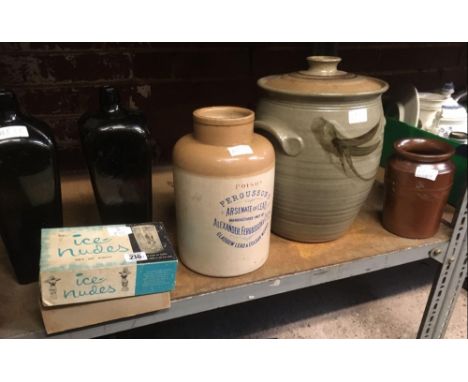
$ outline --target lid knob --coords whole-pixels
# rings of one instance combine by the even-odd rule
[[[309,75],[320,76],[332,76],[345,73],[336,69],[340,61],[341,63],[341,58],[332,56],[311,56],[306,58],[309,64],[309,69],[303,72]]]

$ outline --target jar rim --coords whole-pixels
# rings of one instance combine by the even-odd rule
[[[246,108],[235,106],[210,106],[197,109],[193,111],[193,117],[195,122],[213,125],[238,125],[253,122],[255,114],[252,110]]]
[[[412,161],[428,163],[441,162],[449,160],[455,153],[455,148],[448,143],[436,139],[416,138],[404,138],[395,142],[393,146],[396,153],[401,156]]]

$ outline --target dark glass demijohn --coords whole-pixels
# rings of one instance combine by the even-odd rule
[[[149,140],[150,135],[146,125],[146,119],[141,112],[133,110],[126,110],[120,105],[118,92],[113,87],[103,87],[100,92],[100,108],[98,112],[84,114],[79,120],[80,136],[89,171],[102,224],[138,223],[152,221],[151,151]]]
[[[37,280],[39,271],[40,247],[41,228],[58,227],[62,225],[62,213],[60,180],[57,164],[54,140],[50,128],[43,122],[21,113],[15,95],[10,91],[0,89],[0,232],[19,283],[29,283]]]

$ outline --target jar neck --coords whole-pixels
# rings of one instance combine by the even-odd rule
[[[197,141],[204,144],[220,146],[233,146],[245,144],[250,144],[253,138],[254,128],[253,123],[254,119],[254,115],[253,111],[247,109],[235,107],[209,107],[196,110],[193,115],[194,117],[194,136]]]
[[[253,137],[253,124],[247,125],[210,125],[198,123],[194,123],[194,135],[195,139],[204,144],[223,146],[232,146],[246,144],[250,144]]]

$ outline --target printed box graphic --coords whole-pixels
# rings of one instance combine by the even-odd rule
[[[168,238],[163,223],[157,222],[144,224],[77,227],[43,229],[41,239],[40,283],[43,306],[54,306],[157,293],[171,291],[175,286],[177,259],[173,247]]]

